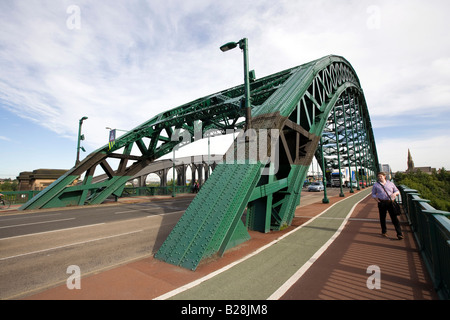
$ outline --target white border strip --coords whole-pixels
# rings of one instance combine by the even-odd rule
[[[172,297],[196,286],[230,269],[236,265],[252,257],[280,241],[291,234],[306,226],[319,217],[324,214],[333,207],[342,201],[343,201],[348,199],[358,194],[354,194],[350,196],[341,200],[333,204],[322,212],[309,220],[305,223],[285,234],[279,238],[269,243],[248,255],[230,264],[207,275],[201,278],[187,284],[178,288],[168,292],[153,299],[154,300],[163,300],[168,299]],[[350,213],[351,214],[356,204],[355,204]],[[362,198],[357,204],[363,200]],[[347,221],[345,219],[344,223]]]
[[[369,193],[368,195],[356,203],[352,208],[338,229],[330,239],[309,259],[304,265],[267,299],[268,300],[278,300],[296,283],[313,264],[326,250],[334,241],[340,234],[349,220],[356,206],[361,202],[371,195]]]

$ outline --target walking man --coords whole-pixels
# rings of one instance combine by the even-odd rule
[[[395,185],[395,184],[388,180],[386,180],[386,174],[383,172],[379,172],[377,176],[378,182],[373,186],[372,193],[372,197],[378,202],[378,206],[380,222],[383,236],[387,237],[386,216],[388,211],[392,222],[394,226],[399,240],[403,239],[403,234],[401,230],[400,224],[393,205],[393,201],[395,197],[399,195],[399,191]]]

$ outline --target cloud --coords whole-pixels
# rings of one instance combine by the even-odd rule
[[[224,1],[192,0],[81,1],[57,1],[45,0],[30,2],[7,0],[0,2],[0,105],[19,116],[37,123],[61,136],[72,140],[76,139],[79,118],[89,116],[83,127],[85,145],[94,150],[107,143],[107,127],[129,130],[161,112],[201,97],[242,83],[242,55],[237,49],[223,54],[218,48],[223,43],[249,37],[250,66],[260,77],[302,64],[329,54],[342,55],[350,61],[360,78],[374,123],[381,127],[406,126],[409,119],[401,115],[415,115],[417,119],[425,114],[441,115],[450,106],[450,43],[446,34],[449,27],[446,15],[450,8],[448,1],[423,2],[418,0],[384,1],[260,1],[240,0]],[[68,28],[75,14],[67,9],[73,5],[79,6],[79,28]],[[390,143],[382,135],[379,144]]]
[[[90,115],[91,130],[87,124],[86,129],[91,131],[90,143],[99,144],[102,139],[99,128],[103,129],[105,125],[129,128],[154,115],[170,106],[171,100],[178,103],[181,99],[173,99],[179,94],[173,89],[189,73],[193,73],[193,67],[187,68],[185,64],[192,65],[200,60],[192,54],[185,54],[176,47],[182,45],[172,34],[182,33],[173,14],[161,7],[161,1],[150,4],[140,1],[141,6],[120,1],[112,5],[106,1],[80,5],[80,30],[69,30],[66,25],[68,5],[46,1],[29,4],[9,1],[3,3],[2,34],[0,54],[2,58],[2,75],[0,79],[0,98],[5,106],[20,116],[37,122],[61,135],[74,136],[77,119],[84,115]],[[157,104],[167,99],[163,107]]]
[[[230,5],[217,5],[218,10],[208,1],[138,1],[134,2],[118,1],[113,4],[105,1],[79,2],[79,29],[67,28],[67,21],[72,22],[73,11],[67,10],[72,4],[67,1],[56,4],[52,1],[28,3],[8,1],[2,4],[2,32],[0,55],[4,66],[0,80],[0,98],[4,106],[21,117],[32,120],[63,136],[76,138],[77,120],[83,116],[89,116],[89,121],[85,123],[86,143],[96,147],[106,141],[105,126],[129,129],[165,110],[240,83],[242,69],[239,51],[233,55],[224,55],[217,49],[222,41],[220,25],[216,23],[215,16],[226,22],[228,20],[237,21],[230,12]],[[251,2],[244,2],[244,7],[250,8]],[[248,28],[254,28],[249,18]],[[210,38],[217,33],[217,40]]]
[[[450,166],[448,159],[450,159],[450,150],[441,147],[448,144],[449,135],[442,135],[438,136],[427,136],[425,137],[412,139],[408,138],[387,138],[377,141],[377,150],[380,163],[389,163],[393,172],[404,171],[407,169],[407,161],[408,149],[410,149],[413,160],[416,167],[423,167],[430,166],[437,169],[444,167],[448,170]],[[435,153],[438,149],[439,154]]]

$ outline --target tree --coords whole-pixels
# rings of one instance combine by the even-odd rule
[[[418,170],[412,172],[402,173],[398,172],[395,176],[395,181],[397,185],[405,185],[416,190],[420,193],[421,198],[430,200],[430,205],[437,209],[437,210],[450,211],[450,173],[443,168],[438,173],[435,169],[431,175],[422,172]]]
[[[13,180],[13,181],[10,179],[6,180],[2,183],[0,183],[0,191],[17,191],[18,187],[18,183],[17,180]]]

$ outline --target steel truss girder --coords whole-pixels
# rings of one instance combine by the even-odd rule
[[[329,172],[333,169],[347,169],[350,175],[354,169],[355,175],[351,177],[356,180],[358,191],[360,188],[360,182],[365,182],[361,184],[363,188],[371,182],[370,176],[373,176],[378,167],[378,160],[370,119],[365,109],[365,104],[364,97],[358,95],[353,91],[348,91],[346,95],[342,95],[339,103],[335,105],[333,114],[336,118],[328,118],[328,125],[324,132],[324,137],[322,141],[323,153],[320,148],[316,152],[316,157],[323,171],[328,172],[327,179],[331,178]],[[354,192],[352,183],[350,186],[350,192]]]
[[[21,210],[101,203],[111,195],[120,196],[126,182],[147,165],[166,154],[171,152],[176,146],[192,142],[199,136],[203,137],[204,133],[214,129],[225,135],[228,130],[234,130],[242,128],[244,124],[243,117],[245,112],[241,105],[244,98],[244,89],[242,85],[199,99],[159,114],[115,140],[114,146],[105,145],[92,153],[70,170],[66,174],[20,208]],[[251,98],[253,107],[262,103],[288,79],[293,70],[289,69],[260,79],[251,83]],[[92,178],[99,166],[110,179],[95,184]],[[201,132],[196,132],[196,124],[201,121]],[[70,185],[83,176],[82,184]],[[115,168],[110,163],[116,159],[120,162]],[[190,141],[180,141],[178,137],[190,137]],[[176,132],[177,138],[173,136]]]
[[[296,124],[302,130],[302,134],[284,126],[281,132],[280,153],[280,165],[284,168],[272,177],[266,178],[266,182],[259,185],[258,189],[273,188],[270,192],[259,199],[252,198],[248,206],[248,228],[267,232],[271,230],[279,230],[289,225],[292,221],[294,211],[300,200],[301,187],[305,178],[313,156],[321,163],[320,147],[319,142],[321,136],[327,144],[333,144],[327,150],[328,157],[337,155],[336,140],[336,129],[340,143],[339,151],[346,156],[341,159],[351,162],[356,148],[370,149],[367,159],[372,162],[364,164],[374,169],[378,162],[373,134],[367,108],[359,81],[351,65],[342,58],[333,56],[317,60],[311,63],[300,67],[301,71],[297,76],[291,76],[292,83],[286,82],[284,92],[280,91],[276,93],[279,100],[275,102],[275,94],[266,103],[270,103],[292,123]],[[351,134],[346,135],[341,104],[343,100],[351,102],[352,108],[345,109],[345,115],[356,113],[352,117],[358,120],[357,129]],[[338,116],[335,126],[333,115],[334,109],[342,111]],[[339,167],[329,159],[326,163],[326,168]],[[301,142],[301,136],[309,142],[308,150],[302,149],[306,144]],[[297,181],[289,187],[287,182],[292,181],[295,176]],[[289,142],[282,138],[290,135],[292,138]],[[361,103],[352,102],[358,98]],[[258,115],[258,107],[253,112]],[[275,184],[280,188],[274,191]],[[292,153],[296,153],[294,162]],[[352,124],[346,124],[347,129]],[[260,218],[254,218],[258,214]],[[264,109],[264,105],[259,108]]]

